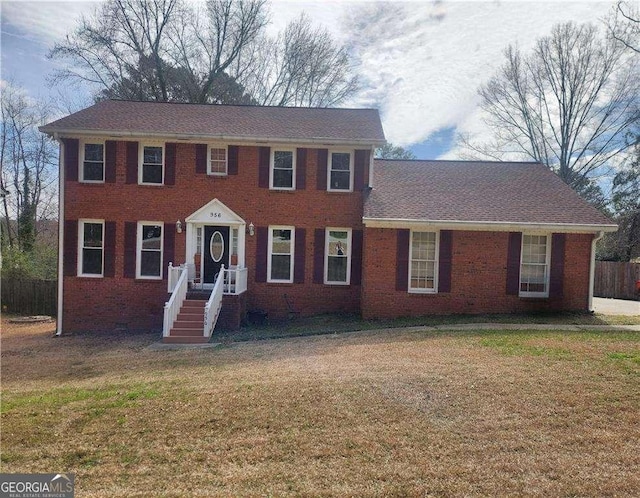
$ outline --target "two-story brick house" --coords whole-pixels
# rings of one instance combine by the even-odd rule
[[[58,331],[164,328],[165,341],[207,341],[215,322],[236,328],[246,310],[261,310],[276,318],[292,312],[308,315],[329,312],[357,312],[368,318],[415,314],[508,312],[539,309],[587,310],[589,306],[594,240],[603,231],[615,230],[615,225],[584,202],[544,166],[531,163],[478,163],[435,161],[374,161],[373,150],[386,141],[376,109],[316,109],[105,101],[40,128],[60,141],[60,275]]]

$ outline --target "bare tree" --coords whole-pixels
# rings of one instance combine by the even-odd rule
[[[205,4],[193,5],[180,0],[109,0],[96,9],[93,15],[82,19],[77,29],[62,43],[56,44],[49,56],[69,63],[66,68],[56,73],[55,78],[78,80],[98,88],[103,98],[211,103],[229,103],[277,105],[325,106],[340,104],[356,90],[346,49],[337,45],[326,30],[314,29],[305,16],[289,24],[280,36],[271,40],[264,33],[268,20],[266,0],[208,0]]]
[[[640,81],[638,58],[612,39],[603,39],[594,26],[567,23],[554,26],[550,36],[539,39],[531,55],[523,55],[516,47],[510,46],[505,52],[506,61],[496,76],[480,88],[481,105],[487,115],[486,122],[493,132],[495,140],[490,144],[474,144],[471,139],[464,142],[469,149],[481,154],[489,152],[495,157],[514,153],[545,164],[557,173],[561,178],[584,196],[597,204],[606,202],[594,178],[607,173],[609,160],[632,145],[626,138],[630,129],[637,124],[640,117],[639,97]]]
[[[76,80],[93,85],[100,89],[102,97],[135,100],[178,101],[202,103],[216,100],[214,92],[229,65],[237,58],[243,47],[252,41],[266,24],[264,0],[239,2],[231,0],[209,0],[204,8],[195,10],[180,0],[110,0],[97,7],[91,16],[83,17],[75,31],[53,47],[49,56],[70,63],[54,75],[57,80]]]
[[[607,26],[610,36],[626,47],[640,54],[640,11],[637,5],[622,1],[618,1],[612,13],[607,20]]]
[[[37,127],[51,120],[51,107],[45,103],[35,101],[28,98],[22,90],[11,84],[5,82],[2,86],[0,144],[0,187],[10,193],[2,198],[2,226],[3,244],[28,252],[33,250],[38,230],[37,220],[50,219],[55,216],[57,149],[55,142],[37,131]]]
[[[240,56],[243,50],[257,38],[267,23],[265,0],[256,0],[239,2],[232,0],[209,0],[203,10],[191,11],[172,27],[170,56],[173,64],[185,76],[176,78],[177,85],[185,90],[184,99],[190,102],[204,103],[214,101],[222,88],[216,92],[216,86],[229,88],[235,83],[228,75],[231,66]]]
[[[323,107],[338,105],[355,92],[357,88],[357,79],[353,74],[353,70],[347,50],[335,42],[329,32],[323,28],[314,28],[309,18],[304,14],[289,23],[284,31],[275,38],[262,37],[244,51],[243,58],[235,67],[237,78],[248,90],[260,105]]]
[[[56,78],[76,80],[96,85],[109,97],[151,100],[169,100],[165,60],[168,41],[168,28],[182,14],[177,0],[110,0],[99,5],[91,16],[83,16],[74,32],[66,37],[64,43],[56,43],[48,56],[69,62],[67,66],[56,73]]]

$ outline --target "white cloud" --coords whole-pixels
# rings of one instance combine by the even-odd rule
[[[404,146],[422,142],[439,129],[454,127],[460,132],[486,133],[478,108],[477,87],[491,76],[502,62],[502,51],[510,43],[517,43],[525,50],[531,47],[536,39],[548,33],[553,24],[569,20],[599,22],[611,7],[611,3],[595,2],[423,2],[325,2],[273,0],[270,5],[271,32],[275,33],[304,10],[315,23],[328,28],[336,37],[350,44],[358,58],[358,71],[365,85],[361,94],[348,105],[380,107],[387,139]],[[48,48],[72,30],[81,15],[91,13],[97,2],[6,2],[1,3],[3,22],[18,29],[22,35]]]
[[[314,23],[327,29],[334,35],[338,37],[344,37],[344,32],[340,28],[340,19],[343,11],[344,3],[327,1],[320,1],[312,2],[308,1],[274,0],[270,4],[270,24],[269,29],[271,34],[276,34],[285,28],[288,22],[298,17],[304,12]]]
[[[523,50],[531,48],[536,39],[548,33],[555,23],[571,20],[597,22],[606,15],[611,3],[588,3],[456,2],[446,3],[378,4],[351,7],[346,21],[352,30],[352,43],[360,61],[360,72],[368,85],[357,103],[366,105],[377,104],[380,108],[388,140],[405,146],[421,142],[441,128],[454,127],[463,132],[480,132],[484,129],[479,115],[477,92],[478,86],[489,79],[502,62],[502,52],[509,43],[518,43]]]
[[[46,45],[50,45],[64,38],[64,36],[72,31],[82,14],[88,14],[94,9],[98,2],[85,1],[69,2],[45,1],[34,2],[22,1],[2,1],[2,19],[19,30],[27,37],[33,40],[38,41]]]
[[[102,0],[62,1],[39,1],[35,2],[18,0],[1,1],[2,18],[10,24],[19,29],[29,37],[40,41],[48,45],[61,39],[73,30],[81,16],[90,14]],[[284,28],[289,21],[304,12],[316,23],[329,29],[335,34],[341,34],[337,28],[343,5],[338,2],[304,2],[280,0],[275,0],[270,3],[270,31],[275,33]],[[201,0],[187,0],[188,3],[205,3]]]

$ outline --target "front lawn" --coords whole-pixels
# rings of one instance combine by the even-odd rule
[[[640,488],[640,332],[472,331],[365,331],[346,334],[237,343],[204,350],[151,351],[145,348],[159,338],[154,334],[51,337],[53,325],[12,325],[2,322],[2,472],[76,472],[77,496],[212,496],[322,495],[327,496],[529,496],[631,496]]]

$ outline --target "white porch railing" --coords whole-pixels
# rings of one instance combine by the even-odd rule
[[[188,285],[188,273],[186,267],[172,267],[170,262],[169,271],[169,276],[168,280],[170,281],[172,273],[179,272],[179,277],[174,285],[170,299],[165,303],[164,308],[163,337],[168,337],[171,330],[186,297]]]
[[[222,265],[215,282],[214,287],[204,309],[204,337],[211,337],[221,309],[223,294],[225,269],[223,264]]]
[[[168,284],[167,291],[168,293],[172,293],[175,288],[180,277],[183,269],[185,265],[177,266],[173,266],[172,262],[169,262],[168,271],[168,276],[167,280]]]
[[[237,268],[224,269],[224,294],[237,295],[241,294],[247,291],[248,268]]]

